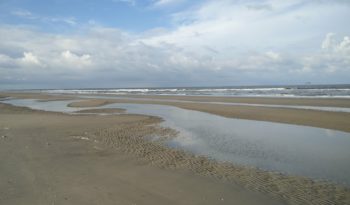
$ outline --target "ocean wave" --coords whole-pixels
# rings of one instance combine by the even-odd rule
[[[350,98],[350,86],[345,86],[341,87],[337,86],[333,87],[322,86],[318,87],[314,86],[306,87],[307,86],[300,87],[296,86],[292,87],[285,86],[287,87],[234,87],[208,88],[210,87],[202,88],[195,87],[183,88],[121,88],[99,89],[61,89],[45,90],[41,90],[41,92],[57,94],[95,94],[118,95],[136,94],[147,95],[172,95],[205,96],[225,96],[270,97],[320,97],[343,98]]]

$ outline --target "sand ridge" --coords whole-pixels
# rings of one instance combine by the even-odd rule
[[[316,98],[304,97],[251,97],[229,96],[192,96],[170,95],[139,95],[135,94],[133,95],[116,95],[119,97],[132,98],[145,99],[143,100],[151,99],[158,100],[156,99],[163,100],[174,100],[206,102],[212,102],[235,103],[260,104],[273,105],[287,105],[310,106],[333,107],[346,107],[350,108],[350,98],[331,98],[323,97],[325,98],[320,97]],[[102,96],[106,98],[111,97],[114,95],[101,94],[97,94],[94,96]]]

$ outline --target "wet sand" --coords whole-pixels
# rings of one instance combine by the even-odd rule
[[[187,162],[194,164],[184,155],[174,155],[162,149],[159,143],[144,141],[143,136],[156,134],[165,137],[172,137],[177,132],[164,128],[158,127],[159,118],[137,115],[98,116],[90,115],[69,115],[58,113],[35,111],[26,108],[14,107],[0,103],[0,204],[76,204],[202,204],[285,204],[281,200],[256,192],[251,191],[243,186],[226,181],[200,175],[190,169],[171,169],[172,162]],[[202,167],[199,163],[207,164],[204,159],[198,159],[194,167]],[[183,157],[174,161],[176,157]]]
[[[123,97],[138,98],[142,99],[147,98],[169,100],[182,100],[204,102],[213,102],[236,103],[260,104],[274,105],[276,104],[279,105],[289,105],[312,106],[336,107],[350,107],[350,99],[342,98],[295,98],[261,97],[235,97],[201,96],[171,96],[149,95],[117,95]]]
[[[249,167],[236,166],[232,164],[220,163],[177,150],[168,148],[162,145],[162,139],[176,136],[176,131],[156,126],[161,119],[137,115],[99,116],[68,116],[63,114],[42,112],[2,105],[0,118],[1,126],[11,127],[12,135],[18,137],[18,141],[11,145],[1,144],[2,160],[9,170],[29,170],[34,167],[27,167],[17,168],[17,164],[28,166],[23,160],[18,153],[8,150],[19,146],[15,143],[34,144],[41,144],[42,147],[29,148],[28,153],[42,152],[40,156],[52,156],[44,162],[51,161],[63,167],[60,173],[43,167],[48,165],[41,161],[35,164],[44,171],[32,170],[28,176],[16,172],[6,171],[1,174],[5,180],[3,184],[12,184],[11,180],[6,182],[7,178],[18,178],[25,177],[25,185],[19,183],[17,188],[1,188],[0,190],[14,190],[29,186],[41,186],[35,184],[36,172],[41,173],[46,172],[45,179],[39,179],[47,186],[53,186],[52,190],[60,189],[60,191],[44,191],[46,195],[64,200],[72,199],[75,204],[84,203],[90,200],[106,200],[106,204],[117,201],[141,204],[162,204],[166,203],[181,204],[283,204],[350,204],[350,189],[324,182],[318,182],[305,178],[264,171]],[[84,107],[104,105],[120,100],[83,100]],[[29,192],[28,196],[36,200],[45,200],[39,193]],[[2,128],[1,135],[5,136],[4,140],[13,139],[7,129]],[[51,184],[56,175],[63,181],[58,188]],[[160,140],[152,141],[147,140],[147,135],[156,135],[163,136]],[[68,168],[73,170],[69,173],[65,173],[66,161],[73,161]],[[188,109],[197,109],[195,104],[180,103],[175,106],[195,106]],[[59,149],[45,149],[56,143],[61,144]],[[97,183],[101,189],[91,190],[91,183]],[[77,194],[81,197],[88,193],[88,198],[80,198],[76,196],[68,198],[64,194],[68,196]],[[13,197],[8,196],[11,191],[3,194],[15,202],[19,202]],[[129,188],[124,189],[120,187],[120,183],[127,183]],[[44,100],[49,100],[54,97],[41,96]],[[84,159],[84,164],[74,161]],[[283,114],[290,109],[281,109]],[[80,106],[79,102],[70,106]],[[131,178],[124,177],[134,173]],[[222,108],[226,114],[228,108]],[[93,172],[84,172],[85,168]],[[111,193],[109,197],[102,193]],[[66,190],[65,186],[74,187]],[[158,187],[153,191],[155,183]],[[76,182],[73,178],[80,179]],[[82,147],[77,149],[75,145]],[[130,193],[136,190],[136,194]],[[57,193],[62,194],[58,198]],[[65,162],[56,161],[61,159]],[[143,201],[145,195],[147,200]],[[146,101],[140,103],[150,103]],[[100,113],[104,111],[95,111]]]

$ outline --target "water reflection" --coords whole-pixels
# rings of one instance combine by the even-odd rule
[[[189,151],[199,155],[204,155],[217,160],[231,162],[238,164],[252,166],[267,170],[277,171],[294,175],[300,175],[318,179],[328,180],[350,186],[350,133],[343,132],[326,129],[258,121],[227,118],[201,112],[182,109],[170,106],[156,105],[132,104],[110,104],[100,108],[126,108],[128,113],[132,113],[158,116],[165,119],[164,126],[171,127],[180,131],[180,136],[167,142],[168,146],[175,147]],[[8,100],[6,102],[19,106],[26,106],[36,109],[40,109],[49,111],[68,112],[76,111],[81,109],[66,107],[67,104],[74,101],[59,101],[41,102],[25,99],[27,100]]]
[[[72,112],[77,111],[82,109],[84,108],[75,108],[67,107],[68,104],[77,100],[72,100],[52,101],[43,101],[32,99],[10,99],[2,102],[7,103],[17,106],[28,107],[35,110],[40,110],[56,112]]]
[[[177,108],[169,106],[153,105],[129,104],[113,104],[105,107],[117,107],[127,109],[129,113],[134,113],[159,116],[165,119],[164,126],[172,127],[180,131],[180,136],[168,142],[169,146],[176,147],[187,150],[200,155],[205,155],[211,158],[223,161],[227,161],[239,164],[257,167],[266,170],[278,171],[289,174],[306,176],[318,179],[325,179],[345,184],[350,185],[350,133],[342,132],[333,130],[268,122],[227,118],[205,113]]]

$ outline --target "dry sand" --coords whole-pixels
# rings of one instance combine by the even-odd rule
[[[157,104],[175,106],[181,108],[195,110],[232,118],[278,122],[300,125],[304,125],[350,132],[350,113],[340,112],[334,112],[310,110],[283,108],[256,107],[250,106],[240,106],[212,104],[198,103],[174,102],[168,102],[152,100],[142,100],[120,99],[93,99],[91,100],[82,100],[82,101],[69,104],[69,106],[74,107],[92,107],[100,106],[112,103],[128,103],[151,104]]]
[[[171,136],[172,132],[164,128],[157,127],[154,123],[160,122],[158,118],[136,115],[100,116],[90,116],[67,115],[37,111],[0,104],[0,204],[9,205],[72,204],[76,205],[101,204],[224,204],[284,204],[280,201],[245,189],[238,185],[200,176],[185,170],[169,170],[150,165],[150,161],[129,153],[139,153],[139,149],[130,144],[142,136],[153,134]],[[124,148],[122,150],[118,149],[118,145]]]

